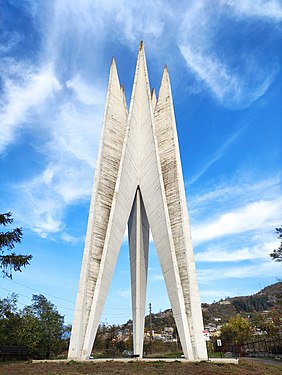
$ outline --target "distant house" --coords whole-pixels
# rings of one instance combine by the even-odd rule
[[[223,300],[225,301],[220,301],[219,304],[222,305],[231,305],[231,302],[227,300]]]

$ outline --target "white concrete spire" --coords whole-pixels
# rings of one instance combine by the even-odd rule
[[[114,58],[111,63],[107,96],[101,138],[96,165],[96,170],[89,214],[87,231],[76,304],[74,315],[69,354],[70,358],[82,358],[82,346],[85,340],[86,329],[89,322],[89,318],[94,291],[96,287],[100,265],[110,213],[110,209],[113,201],[114,192],[121,156],[124,141],[127,119],[127,110],[125,106],[124,93],[120,86]]]
[[[151,96],[143,42],[140,43],[129,113],[128,117],[123,91],[120,89],[114,61],[112,62],[103,128],[93,190],[82,268],[69,351],[69,358],[86,358],[90,355],[125,229],[128,222],[132,295],[134,353],[142,356],[143,344],[148,258],[149,226],[151,229],[156,248],[185,357],[191,359],[207,359],[207,354],[202,332],[203,327],[189,224],[174,115],[168,72],[165,67],[158,102],[154,91]]]
[[[166,198],[172,232],[172,236],[177,260],[179,273],[185,304],[185,310],[188,321],[194,356],[196,358],[204,358],[206,355],[206,348],[203,344],[203,322],[197,281],[190,228],[182,171],[178,141],[175,120],[170,82],[168,70],[165,65],[164,69],[154,118],[155,122],[157,139]]]

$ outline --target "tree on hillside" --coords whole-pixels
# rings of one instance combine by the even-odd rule
[[[260,314],[256,316],[253,322],[254,327],[257,329],[257,328],[261,329],[261,332],[267,334],[268,337],[275,337],[279,336],[279,334],[281,327],[282,315],[281,310],[277,309],[276,310],[272,310],[263,314]]]
[[[248,320],[242,317],[239,314],[229,319],[228,323],[227,323],[222,327],[221,332],[221,338],[224,343],[230,343],[234,344],[241,345],[249,339],[251,335],[251,328],[249,323]]]
[[[276,232],[278,235],[277,239],[281,240],[281,242],[278,248],[273,250],[273,251],[270,255],[270,257],[274,260],[278,262],[282,262],[282,226],[278,227],[280,228],[276,228]]]
[[[18,296],[13,293],[7,297],[0,300],[0,343],[3,345],[18,345],[18,331],[20,326],[21,318],[19,313],[17,309],[17,304]]]
[[[20,341],[22,345],[26,345],[34,358],[47,359],[60,353],[64,350],[66,341],[64,338],[65,333],[64,318],[58,311],[55,306],[42,295],[33,295],[32,300],[33,301],[32,305],[25,307],[22,312],[22,321],[20,337]]]
[[[12,278],[12,271],[21,271],[22,267],[29,265],[29,261],[33,258],[31,255],[26,255],[16,254],[13,250],[16,243],[21,243],[22,235],[22,228],[16,228],[12,230],[4,232],[0,232],[0,268],[4,277]],[[0,225],[6,226],[13,223],[13,220],[11,212],[0,214]],[[12,252],[7,254],[10,250]]]
[[[55,306],[42,295],[33,295],[32,304],[24,307],[23,310],[18,310],[17,303],[18,296],[13,293],[11,295],[0,300],[0,345],[6,345],[27,346],[28,355],[32,358],[41,359],[47,359],[58,355],[65,351],[68,346],[68,341],[70,334],[70,327],[64,325],[64,317],[60,315]]]

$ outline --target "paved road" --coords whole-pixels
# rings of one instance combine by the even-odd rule
[[[277,366],[281,366],[282,368],[282,360],[278,360],[265,358],[251,358],[245,357],[243,358],[239,358],[239,361],[252,361],[259,362],[263,363]]]

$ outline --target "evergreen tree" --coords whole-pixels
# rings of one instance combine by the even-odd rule
[[[279,227],[281,228],[276,228],[276,232],[278,235],[277,239],[281,240],[281,242],[278,248],[273,250],[273,251],[270,255],[270,257],[274,260],[278,262],[282,262],[282,226]]]
[[[16,254],[13,250],[16,243],[21,243],[22,235],[22,228],[16,228],[12,230],[4,232],[0,232],[0,268],[4,277],[12,278],[12,271],[21,271],[22,267],[29,265],[29,261],[32,259],[32,255],[26,255]],[[0,214],[0,225],[3,225],[5,228],[8,224],[12,224],[13,220],[11,212]],[[6,254],[10,251],[11,253]]]

